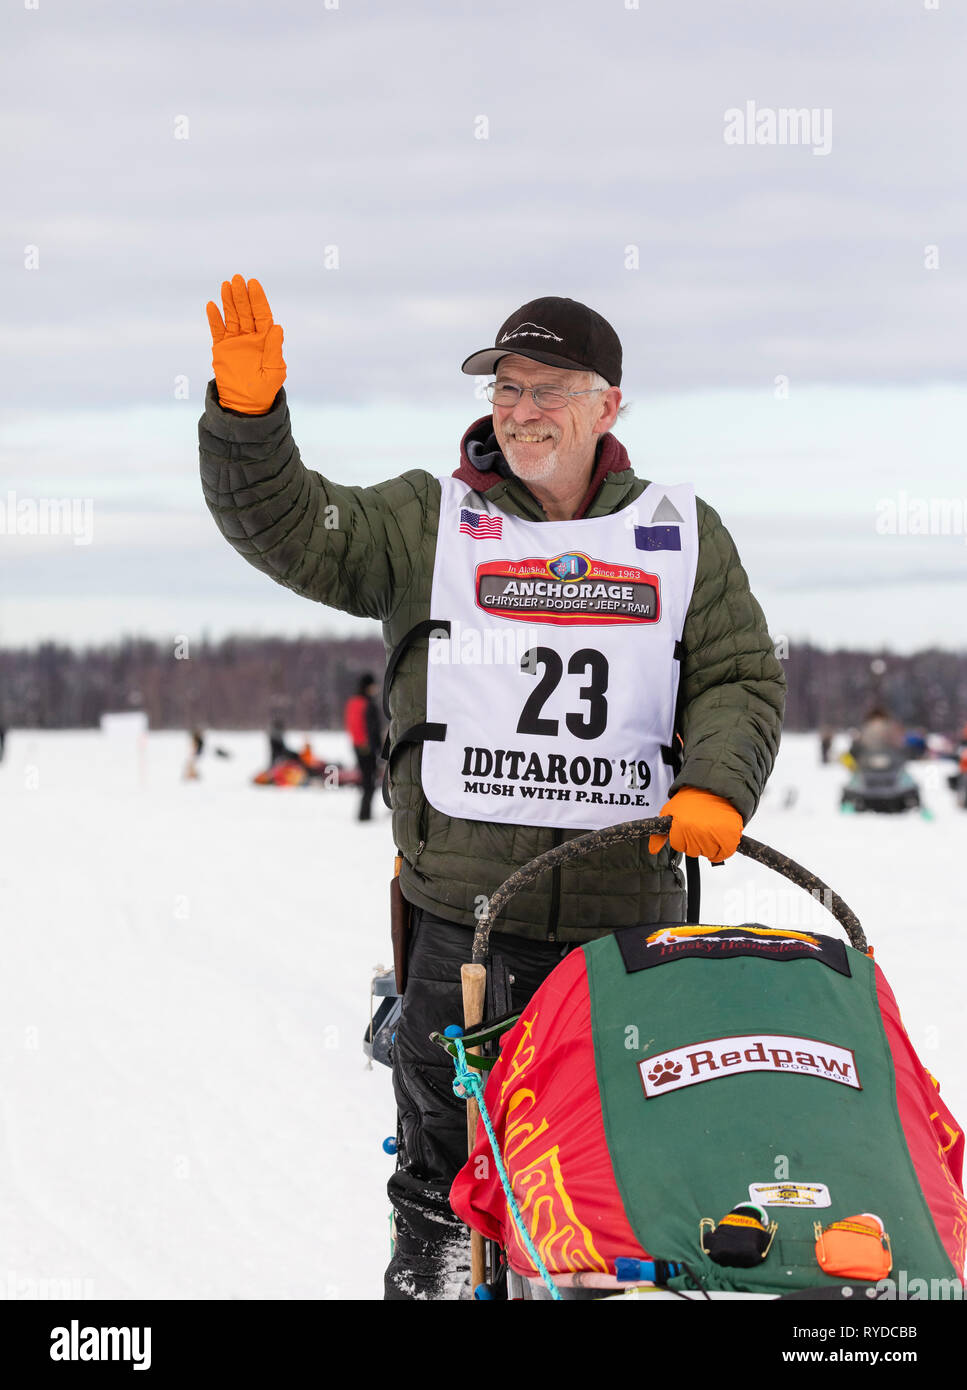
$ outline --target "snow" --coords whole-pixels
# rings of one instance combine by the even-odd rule
[[[371,824],[356,823],[356,790],[260,788],[248,781],[263,762],[267,739],[261,733],[209,733],[197,783],[181,779],[190,744],[185,733],[153,732],[144,740],[87,732],[12,732],[0,771],[5,853],[1,863],[3,966],[0,976],[0,1299],[61,1291],[95,1298],[379,1298],[390,1246],[386,1186],[393,1162],[380,1147],[396,1123],[389,1071],[368,1067],[361,1048],[373,966],[389,964],[388,887],[394,853],[388,813],[380,805]],[[855,910],[897,995],[908,1031],[956,1116],[967,1117],[967,1063],[963,1046],[964,894],[958,871],[967,822],[945,783],[949,762],[911,764],[934,818],[839,814],[843,767],[819,765],[816,738],[788,735],[750,834],[786,853],[824,878]],[[703,865],[703,920],[838,929],[815,902],[769,871],[737,856],[721,869]],[[349,745],[341,734],[310,735],[315,752],[350,763]]]

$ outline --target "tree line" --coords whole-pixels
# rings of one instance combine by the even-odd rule
[[[145,710],[151,728],[266,728],[275,717],[296,730],[341,727],[343,706],[365,671],[381,680],[386,656],[380,637],[227,638],[214,642],[164,644],[150,639],[130,638],[111,644],[81,648],[50,642],[30,648],[0,648],[0,724],[7,727],[62,728],[96,727],[103,712]],[[782,652],[788,686],[785,728],[791,731],[814,730],[825,724],[841,730],[858,724],[872,704],[883,704],[907,725],[952,734],[967,722],[967,654],[935,649],[902,656],[883,651],[826,650],[793,642]]]
[[[32,649],[0,649],[0,721],[8,727],[61,728],[97,727],[102,713],[143,709],[151,728],[265,729],[276,718],[296,730],[341,727],[344,702],[356,689],[361,674],[371,672],[381,680],[385,662],[383,642],[377,637],[347,639],[230,637],[218,642],[166,643],[137,638],[82,649],[46,642]]]

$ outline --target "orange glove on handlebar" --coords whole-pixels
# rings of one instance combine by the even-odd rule
[[[213,364],[219,401],[222,407],[246,414],[264,414],[269,410],[286,376],[286,367],[282,355],[283,329],[275,324],[263,288],[255,278],[247,282],[237,273],[231,281],[224,281],[221,288],[224,322],[214,302],[209,301],[206,307],[213,340]]]
[[[660,815],[674,817],[669,835],[650,835],[648,848],[650,854],[656,854],[667,839],[672,849],[693,856],[703,856],[714,862],[720,862],[735,852],[743,830],[743,821],[739,812],[727,801],[717,795],[691,787],[684,787],[672,796],[661,809]]]

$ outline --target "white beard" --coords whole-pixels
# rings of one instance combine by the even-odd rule
[[[558,458],[556,448],[551,451],[544,456],[531,460],[522,460],[515,457],[516,452],[512,441],[508,441],[504,448],[505,457],[515,475],[525,481],[539,481],[551,475],[558,468]]]

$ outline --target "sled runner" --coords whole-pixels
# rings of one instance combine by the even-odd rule
[[[451,1189],[451,1205],[462,1218],[492,1253],[481,1297],[801,1297],[886,1296],[901,1279],[914,1297],[962,1297],[967,1240],[967,1206],[962,1189],[963,1135],[907,1037],[890,986],[877,966],[856,916],[825,884],[775,851],[744,837],[738,849],[817,894],[846,932],[848,942],[810,930],[672,924],[624,929],[570,951],[514,1021],[436,1037],[456,1058],[459,1085],[484,1099],[469,1158]],[[614,840],[667,830],[668,819],[617,825],[567,842],[520,869],[495,893],[475,935],[474,966],[487,962],[490,926],[514,894],[546,869]],[[486,1087],[474,1080],[476,1067],[489,1074]],[[500,1056],[485,1055],[500,1034]]]

